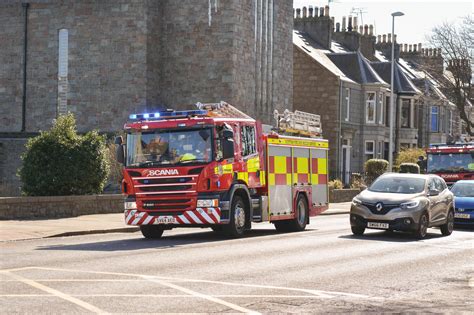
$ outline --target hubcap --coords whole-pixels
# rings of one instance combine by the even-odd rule
[[[234,216],[235,222],[236,227],[240,229],[244,227],[245,223],[245,212],[241,205],[238,203],[235,207],[235,212]]]
[[[421,220],[420,221],[420,227],[421,235],[424,236],[427,234],[427,221],[426,216],[422,216]]]
[[[304,201],[302,200],[300,200],[297,207],[298,214],[298,222],[300,225],[304,225],[305,221],[305,212],[306,210],[304,205]]]

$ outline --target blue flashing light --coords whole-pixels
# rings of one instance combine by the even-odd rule
[[[163,119],[172,118],[176,118],[192,116],[206,116],[208,112],[207,110],[191,110],[187,111],[168,111],[152,113],[136,114],[132,114],[128,117],[132,120],[146,120],[150,118]]]

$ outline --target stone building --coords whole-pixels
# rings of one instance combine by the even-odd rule
[[[19,155],[23,150],[26,139],[49,127],[58,114],[69,112],[75,113],[80,133],[96,128],[102,132],[115,133],[120,130],[130,113],[153,108],[181,108],[197,102],[212,102],[224,100],[269,124],[274,109],[292,109],[292,49],[293,1],[281,0],[186,0],[179,1],[163,0],[152,1],[142,0],[63,1],[57,0],[8,0],[0,2],[0,36],[2,48],[0,52],[0,158],[0,182],[15,188],[7,194],[18,192],[18,180],[14,174],[20,165]]]

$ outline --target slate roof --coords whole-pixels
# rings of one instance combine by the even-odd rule
[[[403,71],[399,64],[395,62],[394,77],[394,93],[400,94],[411,95],[420,94],[422,93],[413,83],[407,76]],[[387,82],[391,83],[391,62],[372,62],[371,64],[373,69]]]
[[[348,77],[352,80],[360,84],[366,84],[389,85],[372,67],[369,61],[358,51],[357,52],[337,53],[333,53],[327,54],[328,58]]]

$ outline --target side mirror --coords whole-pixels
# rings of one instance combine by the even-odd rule
[[[221,158],[225,159],[234,158],[234,142],[232,138],[225,138],[223,139],[222,140],[222,145],[223,157]]]
[[[125,159],[124,146],[123,144],[119,144],[117,145],[116,154],[116,159],[119,163],[123,164],[125,163]]]
[[[428,196],[438,196],[440,193],[438,190],[434,189],[430,190],[429,189]]]
[[[118,136],[115,138],[115,142],[113,142],[117,145],[122,145],[123,143],[123,138],[122,136]]]

